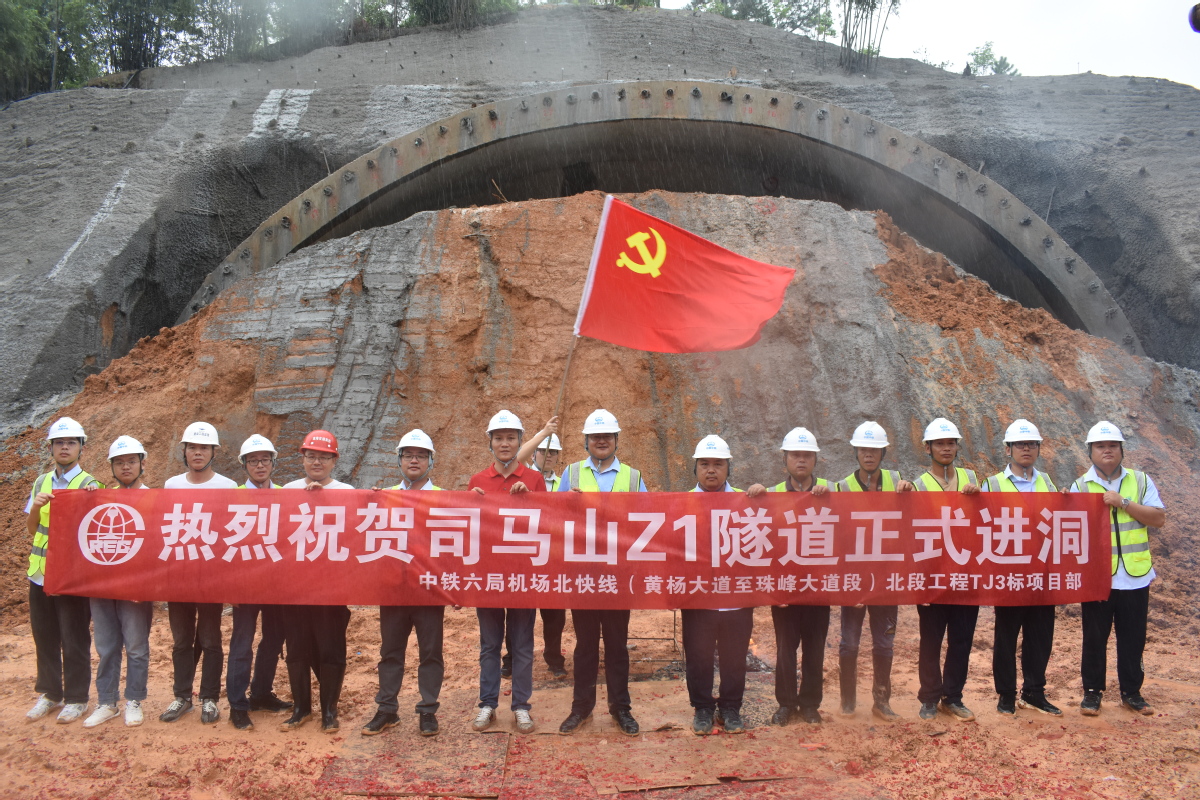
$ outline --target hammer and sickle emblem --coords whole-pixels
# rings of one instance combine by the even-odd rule
[[[656,279],[660,274],[660,269],[666,257],[667,249],[664,241],[660,234],[654,229],[650,228],[650,234],[639,231],[628,237],[626,241],[629,246],[636,249],[642,258],[641,262],[634,262],[623,250],[616,262],[618,267],[624,267],[639,274],[648,274]],[[656,253],[652,256],[646,243],[650,238],[652,233],[656,243]]]

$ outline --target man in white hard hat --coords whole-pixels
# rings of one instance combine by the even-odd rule
[[[842,716],[851,717],[855,713],[857,701],[857,667],[863,624],[869,613],[872,642],[873,716],[885,722],[896,722],[900,717],[889,707],[892,687],[891,675],[898,618],[898,605],[859,605],[840,608],[841,635],[839,648],[840,706]],[[865,421],[856,428],[849,442],[855,453],[858,468],[836,485],[839,491],[858,492],[871,491],[900,492],[913,490],[912,483],[902,479],[897,471],[881,468],[889,443],[886,431],[876,421]]]
[[[121,714],[118,705],[122,653],[127,661],[124,716],[126,726],[140,726],[145,718],[140,704],[146,699],[149,663],[149,634],[153,613],[153,603],[147,602],[91,598],[90,607],[99,662],[96,671],[97,707],[83,723],[83,727],[95,727]],[[118,489],[147,489],[141,479],[144,472],[145,449],[137,439],[126,435],[117,438],[110,446],[108,453],[110,468]]]
[[[932,719],[940,711],[962,721],[973,721],[976,717],[963,703],[963,693],[968,673],[969,661],[978,614],[978,606],[935,603],[918,606],[920,637],[919,649],[920,715],[921,719]],[[965,495],[977,494],[980,490],[974,471],[953,465],[958,455],[961,435],[954,424],[943,418],[937,418],[926,427],[923,439],[926,452],[931,458],[931,467],[914,482],[918,491],[959,492]],[[947,642],[944,666],[941,653],[943,639]]]
[[[381,648],[378,666],[379,686],[376,698],[377,712],[361,731],[364,736],[376,735],[400,722],[398,698],[404,674],[408,639],[415,628],[419,661],[417,677],[420,700],[416,706],[419,733],[423,736],[435,736],[439,730],[436,714],[444,675],[443,646],[444,620],[444,605],[431,606],[380,606]],[[402,480],[388,490],[405,491],[441,491],[428,477],[434,466],[436,453],[432,439],[420,429],[415,429],[402,436],[396,449]]]
[[[608,711],[621,733],[632,736],[639,734],[639,726],[631,711],[631,700],[628,687],[629,672],[628,639],[630,610],[572,608],[572,621],[576,637],[573,662],[575,671],[572,706],[569,716],[560,724],[559,733],[572,734],[591,717],[597,700],[596,683],[599,668],[600,642],[603,636]],[[620,428],[617,418],[605,409],[597,409],[587,417],[583,428],[584,446],[589,458],[568,465],[558,488],[559,492],[646,492],[646,487],[640,471],[620,462],[617,456]]]
[[[741,713],[746,677],[746,657],[753,628],[753,608],[732,609],[681,609],[682,639],[685,655],[685,671],[690,703],[694,710],[692,730],[696,735],[711,734],[715,725],[722,725],[727,733],[742,733],[745,729]],[[694,472],[698,481],[692,492],[741,492],[729,483],[733,456],[728,445],[720,436],[710,435],[699,441],[694,454]],[[714,651],[719,655],[720,697],[713,697]]]
[[[292,715],[279,726],[282,731],[292,731],[303,725],[312,715],[312,674],[318,678],[322,733],[333,734],[339,731],[338,706],[345,676],[347,657],[346,631],[352,614],[346,605],[286,605],[283,610],[287,670],[293,699]],[[300,489],[317,493],[336,490],[353,490],[353,486],[332,478],[340,455],[337,437],[327,430],[319,429],[307,433],[300,447],[305,475],[284,485],[282,489]]]
[[[556,434],[552,434],[535,450],[534,459],[534,466],[542,473],[547,485],[548,491],[558,491],[561,480],[556,471],[556,467],[562,451],[561,443]]]
[[[1014,715],[1017,708],[1030,708],[1054,716],[1060,716],[1062,711],[1048,701],[1045,694],[1047,665],[1052,651],[1056,608],[1052,605],[996,606],[992,665],[994,686],[998,696],[997,712],[1006,715]],[[1036,426],[1028,420],[1018,418],[1005,430],[1004,443],[1009,463],[1003,471],[988,478],[981,487],[985,492],[1056,492],[1057,488],[1049,475],[1036,469],[1034,465],[1039,457],[1042,438]],[[1016,656],[1018,637],[1023,633],[1021,663],[1023,683],[1019,699],[1017,695],[1017,671]]]
[[[271,604],[238,604],[233,607],[233,622],[226,679],[226,692],[230,707],[230,722],[237,730],[249,730],[254,727],[249,711],[266,711],[277,713],[290,710],[293,705],[274,695],[273,686],[284,643],[284,612],[280,606]],[[277,457],[277,450],[269,439],[256,433],[245,440],[240,449],[239,458],[248,479],[239,489],[281,489],[272,479]],[[260,615],[262,622],[262,634],[256,653],[253,644]]]
[[[213,724],[220,718],[218,702],[224,657],[220,625],[223,603],[169,602],[168,614],[173,640],[172,658],[174,699],[159,717],[162,722],[174,722],[193,708],[192,693],[198,659],[194,651],[198,644],[203,654],[199,695],[202,724]],[[187,470],[166,480],[163,489],[237,489],[236,482],[215,472],[212,464],[220,444],[217,430],[207,422],[195,422],[187,426],[181,438],[183,460]]]
[[[777,659],[775,673],[775,694],[779,707],[772,717],[773,724],[785,727],[796,714],[807,724],[822,724],[819,709],[823,695],[823,664],[830,617],[830,607],[809,605],[778,605],[771,608],[777,647]],[[836,483],[814,476],[819,449],[815,436],[806,428],[796,427],[786,435],[780,447],[787,476],[785,480],[767,489],[759,483],[747,488],[748,497],[757,497],[764,491],[781,492],[808,492],[817,498],[836,490]],[[801,650],[798,688],[796,650]]]
[[[1111,591],[1107,600],[1082,603],[1083,645],[1081,667],[1084,695],[1080,705],[1081,714],[1098,716],[1106,683],[1106,659],[1109,634],[1115,630],[1118,683],[1123,706],[1140,714],[1152,715],[1153,709],[1140,694],[1145,675],[1142,663],[1147,627],[1149,587],[1156,575],[1152,563],[1149,542],[1149,528],[1161,528],[1167,520],[1165,508],[1155,484],[1149,475],[1123,466],[1125,438],[1117,425],[1102,420],[1090,429],[1086,440],[1092,467],[1072,484],[1071,492],[1102,492],[1111,517],[1112,572]]]
[[[56,490],[96,487],[103,488],[99,482],[81,468],[79,461],[87,438],[82,426],[71,417],[63,417],[50,426],[47,440],[54,467],[35,480],[25,507],[27,530],[32,539],[28,570],[30,622],[35,645],[37,673],[35,689],[41,696],[26,715],[29,720],[38,720],[62,705],[56,721],[64,724],[80,720],[87,708],[90,685],[90,606],[88,598],[65,595],[47,595],[43,589],[52,499]]]
[[[480,631],[480,695],[477,715],[471,724],[475,731],[486,730],[494,722],[499,700],[501,676],[501,650],[506,638],[506,629],[513,657],[511,705],[518,731],[523,734],[534,732],[535,724],[530,712],[533,683],[533,633],[536,610],[527,608],[477,608]],[[546,491],[545,481],[539,472],[520,463],[518,456],[524,432],[520,419],[509,410],[501,410],[490,419],[486,432],[494,463],[471,477],[468,487],[477,493],[496,492],[519,494],[531,491]]]

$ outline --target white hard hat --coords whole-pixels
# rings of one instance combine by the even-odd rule
[[[885,448],[890,445],[885,430],[876,421],[868,421],[859,425],[855,430],[849,443],[853,447]]]
[[[814,435],[810,431],[803,427],[797,427],[788,433],[784,438],[781,448],[782,451],[800,451],[819,452],[820,450]]]
[[[75,419],[68,417],[63,417],[58,420],[50,427],[47,438],[47,442],[59,438],[78,438],[82,445],[86,443],[86,435],[82,426]]]
[[[524,432],[524,428],[519,418],[509,410],[501,410],[491,418],[486,433],[490,433],[496,430],[507,429],[513,429]]]
[[[1041,442],[1043,440],[1037,427],[1032,423],[1022,418],[1016,420],[1007,428],[1004,438],[1004,443],[1009,444],[1019,442]]]
[[[400,440],[396,448],[396,453],[399,455],[404,447],[414,447],[428,450],[432,455],[436,452],[431,438],[424,432],[420,429],[415,429],[405,434]]]
[[[539,449],[562,451],[561,442],[555,434],[551,434],[549,438],[545,440],[539,447]]]
[[[130,454],[138,454],[145,456],[146,452],[142,444],[136,439],[127,435],[121,435],[110,446],[108,453],[108,460],[111,462],[115,457]]]
[[[596,409],[588,418],[583,429],[583,434],[616,433],[620,433],[620,428],[616,417],[605,409]]]
[[[273,456],[277,455],[277,451],[270,440],[263,436],[258,434],[254,434],[247,439],[242,443],[239,455],[240,460],[245,458],[248,454],[258,452],[270,452]]]
[[[186,427],[180,442],[211,445],[219,447],[219,439],[217,431],[211,424],[204,422],[195,422]]]
[[[1110,422],[1106,421],[1101,421],[1095,425],[1090,429],[1085,442],[1089,444],[1096,442],[1111,441],[1123,442],[1126,441],[1122,433],[1119,428]]]
[[[704,458],[717,458],[730,459],[732,458],[729,446],[722,438],[716,435],[708,435],[698,442],[693,458],[697,459]]]
[[[955,425],[946,419],[940,417],[933,420],[926,428],[924,433],[923,442],[928,442],[943,439],[961,439],[961,434]]]

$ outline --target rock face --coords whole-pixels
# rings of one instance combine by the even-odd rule
[[[1094,268],[1133,324],[1151,357],[1185,366],[1200,367],[1197,279],[1200,239],[1191,192],[1200,167],[1200,92],[1153,79],[1092,76],[966,80],[909,60],[885,61],[874,77],[844,76],[822,45],[775,30],[687,12],[562,8],[524,11],[514,23],[460,33],[427,30],[385,42],[319,50],[299,58],[266,64],[208,65],[143,73],[142,91],[82,90],[32,98],[0,111],[0,228],[0,296],[8,313],[0,321],[0,428],[11,432],[44,417],[92,375],[145,336],[176,319],[205,275],[267,215],[329,172],[379,144],[469,106],[574,81],[675,78],[762,83],[830,101],[897,126],[975,166],[1041,213]]]
[[[778,442],[796,424],[813,429],[822,446],[819,473],[841,479],[855,466],[848,440],[857,423],[875,418],[892,436],[887,465],[914,477],[928,464],[919,443],[924,425],[935,416],[949,416],[964,432],[962,461],[984,477],[1003,467],[1003,429],[1018,416],[1030,417],[1043,431],[1043,462],[1060,485],[1077,477],[1088,465],[1082,439],[1093,422],[1106,417],[1128,433],[1128,464],[1150,471],[1162,490],[1171,517],[1152,547],[1164,582],[1154,602],[1190,616],[1197,552],[1185,533],[1200,518],[1190,488],[1200,430],[1200,375],[1122,353],[1117,345],[1068,329],[1048,315],[1005,300],[899,232],[887,217],[819,202],[651,193],[629,198],[636,206],[743,254],[797,269],[783,308],[751,349],[717,354],[661,356],[580,339],[569,375],[562,436],[565,461],[582,459],[581,420],[597,406],[615,412],[622,425],[620,456],[643,470],[652,490],[684,491],[693,487],[691,452],[701,436],[718,432],[733,446],[735,485],[781,480]],[[153,486],[182,469],[176,441],[186,423],[201,418],[216,424],[223,439],[218,471],[240,477],[236,446],[253,431],[272,437],[280,451],[279,477],[299,475],[298,443],[310,428],[326,427],[342,440],[337,476],[361,487],[396,482],[395,442],[413,426],[430,433],[438,449],[435,478],[443,488],[465,488],[468,476],[489,463],[484,430],[491,413],[509,407],[534,431],[550,414],[559,388],[603,196],[591,192],[577,197],[417,214],[407,221],[307,248],[230,289],[188,323],[142,342],[95,377],[64,411],[82,421],[92,437],[84,465],[103,477],[106,443],[127,432],[149,447],[148,480]],[[4,458],[8,595],[15,599],[26,537],[14,511],[34,474],[41,433],[35,430],[9,442]]]

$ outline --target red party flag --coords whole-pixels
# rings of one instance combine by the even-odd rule
[[[745,258],[680,228],[642,212],[610,196],[606,197],[574,333],[634,349],[668,353],[709,352],[744,348],[758,341],[762,327],[779,309],[795,270]]]

